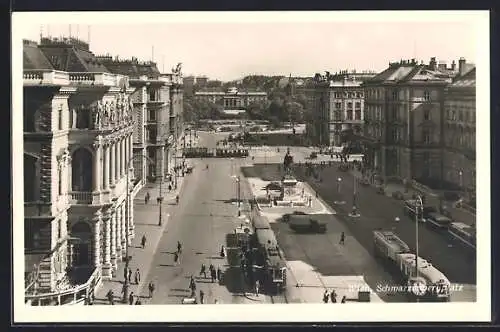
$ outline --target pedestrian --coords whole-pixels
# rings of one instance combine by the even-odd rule
[[[190,284],[189,287],[191,290],[191,297],[194,297],[195,295],[196,288],[196,284],[193,277],[191,276]]]
[[[122,286],[121,294],[124,294],[125,292],[126,286],[125,282]]]
[[[131,283],[132,275],[132,271],[129,267],[128,272],[128,282]]]
[[[170,183],[168,186],[168,190],[171,191],[172,191],[172,186]]]
[[[217,268],[216,276],[218,281],[221,282],[222,275],[222,271],[220,267]]]
[[[135,305],[141,305],[142,303],[138,298],[135,303]]]
[[[199,295],[200,299],[200,303],[203,304],[204,302],[204,292],[201,290],[200,289]]]
[[[225,256],[225,250],[224,245],[221,246],[220,257],[224,258]]]
[[[146,243],[147,240],[145,234],[143,234],[141,241],[141,245],[144,250]]]
[[[150,283],[148,285],[149,294],[149,298],[152,298],[154,293],[155,287],[152,281],[150,281]]]
[[[312,198],[309,194],[308,201],[309,207],[312,207]]]
[[[341,300],[341,303],[346,303],[346,296],[343,296]]]
[[[211,272],[211,282],[213,283],[216,279],[216,273],[215,269],[212,269]]]
[[[179,255],[176,251],[174,254],[174,265],[178,265],[179,259]]]
[[[327,290],[326,289],[323,295],[323,301],[324,303],[328,303],[329,295]]]
[[[148,204],[150,198],[150,194],[148,191],[145,196],[145,204]]]
[[[135,272],[135,277],[134,275],[135,283],[136,284],[138,285],[140,281],[140,277],[141,277],[139,269],[137,268]]]
[[[205,264],[202,264],[201,266],[200,275],[199,273],[200,277],[203,273],[205,279],[206,277],[206,268]]]
[[[332,290],[332,292],[330,294],[331,303],[336,303],[337,301],[337,295],[335,291],[336,290]]]
[[[256,280],[255,283],[255,295],[258,296],[259,294],[260,283],[259,280]]]
[[[106,295],[106,296],[108,300],[110,305],[114,305],[114,294],[112,290],[109,290],[107,294]]]
[[[132,305],[133,305],[134,301],[134,294],[132,291],[129,296],[129,304]]]
[[[339,244],[340,244],[344,245],[345,243],[345,234],[346,233],[342,232],[340,238]]]
[[[182,250],[182,246],[180,242],[178,240],[177,245],[177,252],[180,254]]]

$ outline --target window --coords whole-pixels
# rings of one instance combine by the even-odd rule
[[[353,118],[353,113],[352,109],[348,110],[347,111],[347,120],[352,120]]]
[[[342,104],[340,102],[336,102],[338,103],[335,103],[335,108],[337,109],[341,109]]]
[[[393,100],[398,100],[398,91],[396,90],[392,92],[392,96]]]
[[[347,108],[350,109],[352,109],[353,105],[353,103],[352,102],[348,102],[347,104]]]
[[[62,236],[62,222],[60,218],[58,221],[58,238],[59,240]]]
[[[149,100],[152,101],[156,101],[156,91],[154,89],[150,89],[149,94]]]
[[[431,144],[432,142],[432,138],[431,133],[429,129],[424,129],[422,132],[423,143],[426,144]]]
[[[461,123],[464,119],[464,112],[463,111],[459,111],[459,120]]]
[[[363,97],[362,93],[358,92],[357,94],[357,98],[363,98]]]
[[[58,195],[61,195],[62,193],[62,169],[63,168],[59,167],[58,172]]]
[[[355,108],[358,109],[362,108],[361,107],[361,102],[356,102],[355,104]]]
[[[361,120],[361,110],[357,109],[355,112],[355,120]]]
[[[60,108],[58,110],[58,130],[62,130],[63,128],[63,110],[61,105]]]
[[[398,111],[396,107],[394,106],[391,110],[391,119],[394,121],[398,120]]]
[[[334,97],[337,98],[341,98],[341,94],[336,92],[335,94],[334,92]]]
[[[335,121],[341,121],[341,112],[339,111],[335,111],[334,113],[334,117]]]
[[[452,121],[456,121],[457,120],[456,111],[457,110],[452,110],[451,113],[452,113],[451,118]]]
[[[149,110],[149,121],[156,121],[156,110]]]
[[[430,95],[429,91],[425,90],[424,93],[424,99],[425,101],[429,101],[430,99]]]
[[[397,143],[399,140],[399,132],[397,128],[392,128],[391,131],[391,138],[393,143]]]
[[[431,120],[430,119],[430,111],[429,109],[425,109],[424,111],[424,115],[423,116],[425,121]]]

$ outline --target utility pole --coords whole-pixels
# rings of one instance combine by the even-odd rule
[[[162,226],[162,205],[163,199],[162,192],[163,174],[162,174],[160,179],[159,196],[158,200],[159,208],[159,217],[158,226]]]

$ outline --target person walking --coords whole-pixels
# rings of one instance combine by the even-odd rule
[[[206,268],[205,264],[202,264],[201,267],[199,276],[200,275],[201,277],[202,273],[205,279],[206,277]]]
[[[112,290],[109,290],[106,295],[107,298],[110,305],[114,305],[114,294]]]
[[[211,272],[211,281],[212,283],[215,282],[216,278],[216,273],[215,269],[212,269]]]
[[[200,289],[199,295],[200,299],[200,303],[203,304],[204,302],[204,292],[201,290]]]
[[[346,303],[346,296],[343,296],[341,300],[341,303]]]
[[[145,196],[145,204],[147,205],[150,199],[150,194],[148,191]]]
[[[175,252],[174,255],[174,265],[177,266],[179,262],[179,256],[178,252]]]
[[[220,267],[217,268],[216,277],[219,282],[223,281],[221,280],[222,276],[222,271]]]
[[[132,305],[133,305],[134,301],[134,294],[132,291],[129,296],[129,304]]]
[[[336,303],[337,301],[337,295],[335,291],[336,290],[332,290],[331,294],[330,292],[330,297],[331,303]]]
[[[180,254],[182,250],[182,246],[180,242],[178,240],[177,245],[177,252]]]
[[[140,281],[141,276],[140,273],[139,269],[137,268],[135,272],[134,278],[135,280],[135,284],[137,284],[138,285]]]
[[[260,283],[259,280],[256,280],[255,283],[255,295],[258,296],[259,294]]]
[[[129,267],[128,272],[128,282],[131,283],[132,277],[132,271]]]
[[[150,283],[148,285],[149,294],[149,298],[152,298],[154,294],[155,287],[152,281],[150,281]]]
[[[191,290],[191,297],[194,297],[195,295],[196,288],[196,284],[194,280],[193,276],[191,276],[190,281],[189,287]]]
[[[141,239],[141,243],[142,249],[144,249],[146,244],[147,239],[146,238],[145,234],[144,233]]]
[[[339,244],[344,245],[345,243],[345,234],[346,233],[342,232],[340,238]]]
[[[324,303],[328,303],[329,295],[327,290],[326,289],[323,295],[323,301]]]
[[[140,299],[137,299],[135,303],[135,305],[142,305],[142,301],[141,303]]]
[[[225,250],[224,245],[221,246],[220,257],[224,258],[225,256]]]

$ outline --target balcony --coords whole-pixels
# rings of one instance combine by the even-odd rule
[[[70,203],[73,204],[92,204],[93,200],[93,196],[92,192],[91,192],[90,192],[71,191],[70,193],[69,191],[70,199]]]
[[[51,70],[25,70],[23,74],[23,82],[24,86],[52,85],[56,85],[65,86],[70,84],[70,78],[68,73],[66,72]]]
[[[108,73],[99,73],[77,72],[69,73],[69,77],[71,85],[86,86],[99,86],[114,87],[118,87],[123,79],[126,79],[126,76]]]
[[[86,283],[79,285],[57,292],[41,294],[29,294],[29,292],[33,290],[35,285],[32,282],[25,290],[25,302],[30,305],[34,306],[53,305],[67,305],[84,304],[95,292],[95,291],[101,282],[101,271],[96,268]]]

